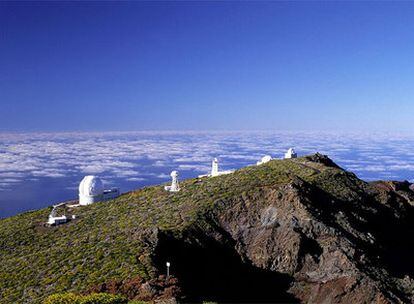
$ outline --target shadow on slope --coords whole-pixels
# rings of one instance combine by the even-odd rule
[[[191,243],[176,239],[163,233],[160,237],[154,258],[154,262],[158,269],[165,269],[166,261],[171,262],[171,274],[177,277],[185,297],[184,302],[201,302],[205,301],[224,302],[240,302],[295,303],[299,302],[287,292],[292,280],[286,275],[260,269],[251,265],[247,262],[242,261],[232,245],[224,245],[212,239],[203,240],[203,245]]]

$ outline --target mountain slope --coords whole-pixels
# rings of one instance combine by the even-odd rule
[[[67,210],[67,214],[75,213],[78,217],[64,226],[44,227],[50,209],[29,212],[0,221],[0,303],[39,303],[47,295],[64,291],[84,292],[96,288],[103,290],[106,283],[115,281],[122,282],[139,277],[143,280],[150,280],[165,272],[165,261],[171,261],[171,273],[178,279],[183,299],[189,301],[272,301],[320,303],[347,303],[354,301],[364,303],[412,302],[414,282],[411,278],[414,272],[410,249],[414,244],[410,237],[414,229],[414,194],[407,183],[380,182],[368,184],[338,167],[327,157],[318,154],[289,160],[275,160],[263,165],[247,167],[230,174],[212,178],[191,179],[181,182],[181,191],[177,193],[165,192],[162,186],[149,187],[125,194],[115,200]]]

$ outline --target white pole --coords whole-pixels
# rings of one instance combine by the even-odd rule
[[[169,269],[171,264],[169,263],[171,262],[166,262],[167,270],[167,279],[169,276]]]

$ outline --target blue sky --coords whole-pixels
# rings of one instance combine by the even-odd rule
[[[0,2],[0,131],[72,131],[139,130],[300,130],[413,131],[412,116],[414,112],[414,3],[406,2],[108,2],[40,2]]]

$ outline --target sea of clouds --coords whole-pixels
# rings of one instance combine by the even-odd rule
[[[348,133],[341,134],[330,132],[107,132],[99,133],[0,133],[0,217],[7,216],[23,211],[50,205],[58,201],[77,198],[77,185],[84,175],[99,175],[107,186],[120,186],[122,192],[144,186],[168,181],[170,170],[178,170],[181,178],[193,177],[209,171],[212,157],[219,157],[221,169],[235,169],[252,164],[267,154],[280,159],[289,147],[294,147],[300,156],[317,152],[329,155],[335,162],[344,168],[353,172],[366,181],[380,179],[412,180],[414,176],[414,138],[408,135]]]

